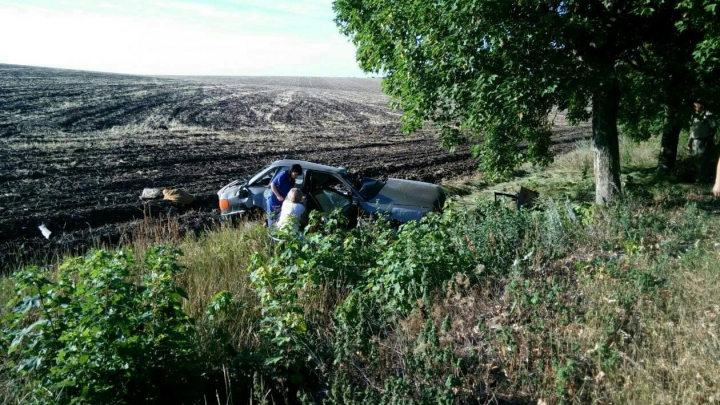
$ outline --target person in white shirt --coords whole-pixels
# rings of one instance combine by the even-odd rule
[[[299,221],[306,208],[302,202],[302,193],[298,188],[293,188],[288,192],[287,196],[283,202],[280,212],[279,219],[277,222],[277,226],[280,230],[289,224],[293,227],[295,231],[299,231]]]

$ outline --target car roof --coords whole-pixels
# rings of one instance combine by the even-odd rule
[[[305,170],[309,170],[326,172],[336,174],[348,174],[345,168],[334,167],[305,161],[286,159],[283,160],[276,161],[271,164],[272,167],[282,166],[286,166],[288,167],[294,164],[298,164]]]

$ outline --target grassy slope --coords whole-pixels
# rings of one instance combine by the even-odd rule
[[[555,331],[563,335],[567,358],[592,356],[602,352],[613,353],[600,361],[598,369],[585,371],[585,380],[591,379],[593,384],[584,384],[585,393],[574,392],[569,397],[578,402],[620,403],[713,403],[720,400],[720,386],[716,383],[720,365],[715,354],[720,348],[720,270],[720,216],[720,204],[710,196],[710,187],[681,183],[674,179],[658,179],[654,171],[658,146],[657,140],[637,144],[621,140],[622,180],[627,199],[614,210],[625,211],[627,216],[611,212],[595,213],[595,220],[571,238],[562,258],[550,262],[549,267],[564,268],[577,277],[578,294],[584,297],[583,321]],[[492,199],[495,191],[514,193],[522,186],[538,191],[542,200],[557,202],[564,201],[574,205],[593,201],[593,152],[590,142],[580,142],[574,151],[559,157],[550,167],[540,170],[526,166],[518,178],[505,183],[488,184],[480,177],[458,181],[448,187],[457,193],[461,206],[471,206],[477,198]],[[578,385],[578,381],[565,384],[556,372],[553,381],[544,381],[541,385],[562,390]],[[608,324],[609,313],[616,315],[622,324]],[[619,217],[628,220],[627,227],[613,224]],[[532,386],[528,391],[543,392],[542,388]],[[685,152],[680,151],[679,159],[687,159]],[[584,353],[568,345],[586,348]],[[691,170],[681,164],[680,171]]]
[[[528,236],[527,246],[533,246],[532,254],[521,258],[509,272],[486,277],[483,283],[472,283],[460,276],[452,289],[441,293],[424,311],[414,311],[399,322],[378,346],[393,349],[376,355],[390,359],[387,364],[408,361],[420,350],[416,344],[425,324],[443,325],[438,344],[463,359],[475,359],[471,367],[453,371],[459,381],[456,389],[459,395],[527,400],[533,403],[699,403],[720,401],[718,352],[720,348],[720,280],[718,276],[720,220],[715,214],[719,206],[709,198],[709,188],[657,180],[650,171],[657,144],[623,145],[626,201],[616,207],[597,209],[584,202],[592,199],[592,156],[586,143],[543,171],[525,167],[525,174],[513,182],[493,185],[474,179],[450,185],[461,209],[472,209],[478,198],[489,198],[494,190],[514,191],[520,184],[541,192],[548,215]],[[217,230],[199,238],[176,239],[172,223],[147,224],[131,245],[138,256],[153,243],[171,241],[184,251],[183,263],[187,269],[179,281],[188,291],[187,312],[198,319],[199,349],[208,362],[219,368],[231,362],[213,330],[220,326],[202,318],[205,306],[218,291],[227,290],[245,307],[221,326],[228,331],[230,344],[239,350],[263,345],[259,330],[259,301],[249,282],[248,266],[252,252],[271,252],[262,227],[252,225]],[[303,302],[306,308],[319,309],[334,301],[321,294]],[[563,218],[572,211],[577,226],[553,225],[553,212]],[[3,279],[0,300],[7,301],[11,293],[9,281]],[[328,318],[317,318],[315,327],[333,329]],[[382,375],[361,376],[369,381],[382,381]],[[406,377],[416,384],[423,384],[422,376]]]

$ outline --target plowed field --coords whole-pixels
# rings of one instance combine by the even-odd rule
[[[219,218],[216,191],[231,180],[246,177],[267,164],[288,154],[303,160],[364,170],[366,175],[415,179],[433,182],[472,173],[476,166],[466,149],[451,153],[440,150],[438,141],[430,130],[406,137],[399,129],[399,113],[388,108],[388,97],[381,92],[379,79],[279,77],[230,77],[156,78],[25,67],[0,64],[0,269],[13,265],[20,258],[45,255],[58,250],[83,248],[99,242],[114,242],[150,211],[154,215],[170,213],[178,216],[184,228],[196,230]],[[198,197],[192,206],[180,209],[167,202],[154,202],[150,207],[138,198],[144,187],[183,188]],[[559,148],[589,134],[587,128],[576,128],[559,126],[555,144]],[[37,228],[43,223],[54,233],[46,240]]]

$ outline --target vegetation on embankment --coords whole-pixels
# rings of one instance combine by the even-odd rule
[[[132,253],[101,252],[48,269],[27,269],[3,281],[0,298],[14,304],[3,309],[1,348],[2,391],[7,403],[183,402],[188,403],[511,403],[704,403],[720,399],[718,351],[720,347],[720,280],[718,276],[720,221],[708,188],[656,178],[648,166],[627,167],[624,201],[605,208],[586,203],[592,185],[582,180],[587,150],[580,148],[545,171],[531,171],[507,188],[521,183],[546,195],[533,211],[518,211],[482,198],[463,196],[454,208],[393,230],[381,221],[346,232],[332,219],[304,238],[271,246],[262,226],[254,224],[219,229],[197,238],[177,239],[171,222],[149,224],[128,247]],[[626,157],[638,163],[645,147],[633,145]],[[454,189],[469,191],[480,182],[457,184]],[[160,243],[174,248],[154,248]]]

